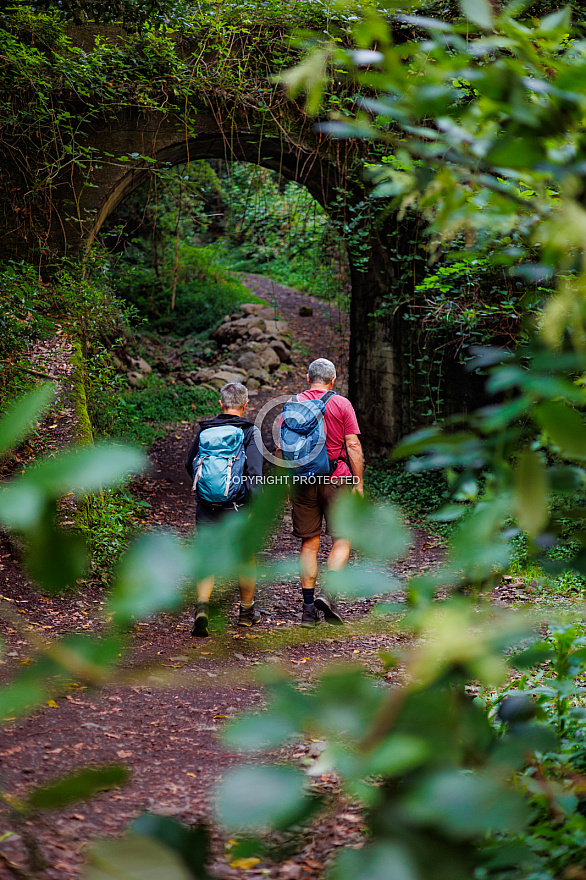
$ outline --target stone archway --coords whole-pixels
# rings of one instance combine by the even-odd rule
[[[57,90],[55,99],[66,112],[64,118],[76,120],[71,137],[61,154],[61,138],[55,137],[40,155],[52,167],[64,169],[56,180],[49,173],[37,202],[31,199],[26,221],[14,214],[11,193],[20,187],[27,195],[35,191],[34,176],[26,180],[21,168],[13,169],[8,148],[3,157],[9,183],[0,196],[0,246],[5,257],[25,257],[42,269],[51,265],[52,256],[78,258],[119,202],[150,176],[153,168],[200,159],[233,159],[264,165],[307,187],[310,193],[333,215],[337,193],[345,190],[347,171],[344,143],[320,140],[296,105],[276,99],[277,112],[265,126],[267,105],[256,107],[249,98],[235,106],[238,89],[227,92],[210,84],[206,94],[190,94],[186,117],[176,113],[146,110],[131,98],[117,110],[101,105],[99,96],[94,104],[78,97],[74,89]],[[361,424],[366,448],[379,455],[387,453],[401,436],[421,424],[422,410],[413,404],[421,397],[409,364],[413,336],[399,311],[388,310],[389,292],[400,293],[399,301],[408,301],[412,297],[414,280],[402,277],[389,257],[397,225],[411,222],[392,215],[369,227],[359,263],[349,252],[352,282],[349,391]],[[76,49],[91,54],[97,37],[116,41],[120,35],[114,26],[71,28],[68,32]],[[463,408],[470,385],[451,363],[454,379],[446,381],[445,411]],[[197,66],[202,59],[186,50],[185,59]],[[348,194],[348,202],[362,200],[363,190]],[[38,216],[31,216],[38,206]]]
[[[249,129],[225,132],[213,116],[197,115],[187,128],[180,118],[169,115],[125,111],[87,131],[80,143],[91,150],[92,165],[56,186],[51,231],[51,246],[55,251],[74,257],[93,241],[106,219],[122,200],[151,176],[154,168],[183,164],[190,160],[221,158],[263,165],[304,186],[318,202],[327,208],[342,183],[343,171],[314,148],[283,138],[266,136]],[[385,454],[398,439],[413,427],[411,415],[403,405],[403,384],[406,375],[402,338],[393,319],[372,321],[371,315],[394,280],[385,269],[385,239],[379,235],[372,235],[368,266],[359,270],[351,264],[352,289],[349,377],[349,392],[364,433],[365,448],[376,454]]]
[[[222,159],[242,161],[265,166],[305,186],[319,203],[326,208],[339,181],[338,169],[316,150],[286,138],[263,135],[247,129],[226,132],[213,117],[198,114],[188,126],[177,116],[128,110],[87,131],[79,139],[80,149],[91,150],[91,161],[71,177],[61,180],[55,187],[50,242],[55,251],[74,257],[93,241],[107,217],[125,197],[152,175],[153,169],[180,164],[199,159]]]

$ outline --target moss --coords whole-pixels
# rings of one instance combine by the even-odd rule
[[[83,445],[94,445],[94,436],[88,410],[87,397],[85,382],[85,363],[82,346],[79,340],[74,340],[71,361],[74,368],[72,376],[72,387],[71,391],[77,423],[78,442]],[[97,510],[103,506],[103,500],[102,493],[94,496],[86,496],[78,499],[78,503],[76,519],[78,527],[87,532],[91,527]]]
[[[74,369],[72,377],[72,392],[74,408],[76,414],[78,427],[78,441],[83,445],[93,445],[94,441],[93,431],[89,415],[85,382],[85,366],[81,343],[75,339],[71,359]]]

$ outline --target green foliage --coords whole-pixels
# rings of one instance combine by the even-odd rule
[[[482,0],[466,0],[467,23],[408,21],[431,32],[428,38],[405,47],[393,44],[387,23],[371,12],[356,22],[356,55],[334,45],[327,54],[381,100],[364,106],[379,120],[331,120],[346,132],[377,138],[397,152],[404,167],[380,169],[379,192],[403,209],[417,203],[434,236],[502,239],[517,229],[522,252],[501,252],[514,262],[536,247],[556,285],[527,344],[513,355],[494,348],[477,351],[472,369],[487,369],[495,403],[470,416],[426,429],[403,441],[396,455],[410,458],[410,473],[448,472],[454,501],[443,514],[458,521],[443,565],[408,582],[406,626],[415,637],[402,658],[381,658],[402,673],[402,687],[388,689],[361,668],[350,666],[328,670],[304,693],[274,667],[262,674],[270,696],[268,712],[235,721],[226,732],[231,742],[252,750],[308,735],[327,744],[311,772],[336,772],[343,790],[363,804],[369,837],[363,848],[341,853],[331,872],[336,880],[395,876],[409,880],[468,879],[473,876],[554,878],[581,865],[586,836],[579,802],[584,756],[582,690],[585,656],[582,629],[553,626],[531,649],[532,629],[523,619],[451,592],[487,593],[512,563],[512,539],[525,535],[528,558],[561,571],[585,571],[584,505],[575,505],[575,491],[585,484],[583,411],[586,407],[584,336],[584,218],[581,204],[584,55],[568,38],[568,18],[564,11],[523,27]],[[37,658],[0,692],[0,715],[14,718],[75,680],[95,685],[107,680],[122,649],[124,634],[140,615],[178,608],[191,583],[207,576],[236,577],[270,533],[286,486],[269,486],[251,507],[250,518],[230,518],[182,543],[171,535],[147,533],[121,558],[106,608],[103,639],[69,636],[41,649]],[[83,569],[84,542],[55,526],[57,500],[64,492],[97,489],[142,466],[137,452],[103,446],[60,455],[14,480],[0,493],[0,522],[25,537],[30,549],[29,567],[48,590],[62,590]],[[261,831],[306,823],[320,805],[301,770],[265,764],[234,771],[224,782],[222,802],[228,822]],[[189,847],[182,832],[153,822],[148,837],[98,843],[85,875],[93,880],[119,876],[186,878],[195,872],[184,856],[188,848],[205,853],[201,840]],[[338,518],[343,537],[353,538],[363,553],[392,562],[406,547],[398,516],[351,499]],[[34,406],[29,401],[0,428],[5,445],[26,432]],[[512,660],[519,673],[514,693],[483,699],[478,691],[507,687],[512,648],[530,649]],[[292,82],[303,85],[325,66],[305,62]],[[546,555],[557,545],[570,550],[554,561]],[[522,268],[542,277],[539,265]],[[434,602],[439,588],[446,599]]]
[[[518,775],[518,784],[531,800],[533,819],[522,840],[514,836],[498,843],[516,846],[523,845],[531,850],[539,878],[554,877],[578,864],[586,830],[581,793],[575,788],[575,774],[583,772],[586,742],[585,738],[582,677],[584,673],[584,628],[575,624],[552,624],[548,636],[533,642],[512,657],[512,665],[520,672],[510,686],[497,695],[489,693],[485,698],[490,713],[496,723],[505,728],[516,716],[521,723],[523,714],[529,713],[547,721],[558,737],[556,746],[536,756],[536,761]],[[512,865],[502,864],[502,878],[517,878],[520,872]],[[563,822],[551,823],[551,810],[558,811]],[[487,849],[492,858],[492,845]]]
[[[159,172],[151,183],[137,189],[112,217],[102,238],[103,244],[113,250],[109,265],[109,276],[116,292],[133,306],[151,330],[179,335],[205,334],[240,303],[256,299],[218,259],[214,248],[202,244],[213,217],[217,217],[218,207],[226,202],[228,197],[217,175],[209,163],[203,161]]]
[[[0,323],[0,406],[3,410],[20,393],[29,389],[39,372],[31,362],[31,355],[36,341],[54,335],[58,325],[73,339],[73,400],[80,426],[86,442],[92,438],[85,402],[85,362],[93,373],[98,360],[97,353],[117,340],[131,318],[128,307],[115,297],[109,285],[105,282],[99,255],[93,253],[84,273],[81,268],[64,264],[50,282],[43,282],[33,268],[25,263],[8,262],[0,265],[0,279],[4,308]]]
[[[88,767],[61,778],[55,782],[46,784],[29,792],[25,802],[21,809],[30,810],[58,809],[71,804],[79,800],[84,800],[96,793],[118,786],[124,785],[128,780],[130,774],[122,767],[117,765],[100,767]]]
[[[177,607],[190,581],[199,580],[211,565],[218,572],[217,560],[221,560],[223,575],[236,576],[249,561],[250,552],[265,542],[287,487],[276,486],[252,506],[250,518],[231,518],[211,535],[207,532],[182,544],[171,534],[155,533],[146,534],[124,554],[114,575],[112,592],[104,611],[104,623],[99,639],[85,633],[70,635],[39,644],[35,658],[0,689],[0,719],[13,719],[66,692],[76,681],[96,688],[113,675],[124,646],[124,634],[138,616]],[[100,490],[142,469],[144,457],[128,447],[105,444],[69,450],[42,462],[3,486],[0,495],[0,521],[3,527],[19,534],[27,546],[27,563],[41,590],[61,592],[84,573],[85,543],[80,536],[58,526],[56,514],[58,500],[65,494]],[[98,843],[90,856],[86,877],[126,875],[144,877],[147,870],[155,872],[151,876],[205,877],[204,863],[208,852],[207,835],[203,830],[193,831],[153,819],[138,824],[128,842]],[[72,776],[54,781],[31,793],[30,801],[11,801],[12,819],[16,822],[31,811],[58,807],[124,781],[125,773],[121,768],[81,768]],[[0,447],[5,448],[27,434],[35,417],[48,402],[44,390],[13,407],[0,422]],[[210,560],[210,546],[217,541],[217,547]]]
[[[464,345],[493,343],[497,340],[503,344],[515,343],[521,338],[522,320],[527,315],[527,307],[523,305],[523,284],[519,281],[515,282],[505,269],[496,267],[486,258],[462,259],[462,250],[459,259],[433,267],[426,273],[423,281],[415,287],[415,292],[422,295],[423,303],[418,307],[424,323],[449,330],[461,337]]]
[[[534,663],[553,657],[553,677],[537,672],[536,701],[501,699],[498,728],[491,726],[485,704],[465,693],[475,681],[502,685],[506,672],[503,649],[528,636],[521,621],[487,612],[455,598],[439,609],[431,600],[437,589],[490,588],[511,565],[511,540],[523,529],[531,557],[542,560],[563,531],[576,549],[559,564],[583,571],[584,512],[572,495],[584,481],[584,332],[583,277],[566,274],[583,266],[583,234],[568,224],[584,224],[576,193],[581,191],[583,170],[575,168],[575,155],[580,155],[583,103],[567,90],[584,76],[584,55],[567,41],[568,17],[564,10],[535,23],[533,30],[496,13],[486,0],[467,0],[461,7],[470,20],[462,25],[411,19],[431,33],[424,42],[411,44],[406,64],[404,47],[393,45],[386,22],[371,13],[356,25],[357,53],[330,46],[333,63],[347,67],[366,88],[386,93],[384,100],[362,102],[377,120],[335,121],[323,129],[339,136],[356,135],[379,138],[399,152],[408,172],[380,168],[379,195],[393,196],[403,208],[416,200],[437,237],[467,231],[470,240],[498,233],[500,240],[518,226],[528,246],[539,240],[551,275],[558,268],[558,294],[550,299],[538,321],[541,332],[513,356],[496,349],[478,350],[472,368],[489,368],[488,390],[502,399],[472,416],[422,430],[401,444],[396,455],[409,458],[411,472],[450,471],[453,492],[473,504],[450,506],[443,513],[460,518],[444,565],[431,575],[411,580],[408,596],[416,611],[408,618],[420,639],[406,660],[406,684],[389,694],[376,687],[361,670],[326,673],[311,695],[296,693],[290,682],[267,674],[273,695],[268,713],[234,723],[228,735],[237,744],[241,722],[244,743],[274,745],[291,735],[318,737],[329,743],[312,772],[336,772],[348,792],[361,799],[367,808],[369,840],[363,849],[341,855],[332,871],[334,878],[396,876],[429,880],[447,876],[552,877],[577,865],[585,828],[576,787],[576,767],[563,751],[569,711],[573,725],[570,736],[582,761],[582,707],[583,639],[576,629],[552,627],[550,643],[533,647]],[[297,91],[305,82],[319,98],[322,94],[323,49],[318,49],[320,64],[302,64],[287,80]],[[300,773],[280,797],[294,816],[306,801]],[[576,847],[551,813],[567,818],[579,842]],[[257,817],[259,832],[281,822],[268,811]],[[472,23],[491,34],[464,40]],[[464,77],[473,86],[463,95],[459,93]],[[571,161],[558,149],[571,143]],[[372,68],[363,74],[355,70],[363,64]],[[508,255],[512,262],[528,251]],[[512,512],[518,528],[509,526]]]
[[[365,848],[340,855],[333,868],[333,877],[370,877],[377,863],[376,876],[387,876],[391,868],[403,876],[428,880],[447,876],[469,878],[474,870],[488,863],[482,843],[488,834],[495,843],[527,829],[533,815],[527,800],[511,781],[511,774],[525,767],[534,752],[546,752],[556,747],[556,734],[545,724],[532,720],[534,709],[495,730],[482,703],[466,695],[461,687],[468,677],[495,682],[503,679],[502,649],[519,638],[523,630],[509,620],[481,616],[461,602],[417,618],[417,630],[423,641],[407,657],[407,683],[397,692],[381,688],[359,667],[331,670],[318,679],[313,693],[299,693],[287,677],[272,674],[268,684],[271,697],[267,712],[234,721],[225,732],[230,745],[249,751],[302,735],[323,741],[326,747],[310,770],[310,776],[336,772],[345,791],[364,804],[369,833]],[[252,813],[252,794],[265,782],[272,793],[280,791],[279,803],[294,824],[312,799],[303,772],[263,766],[230,772],[221,788],[220,807],[229,826],[262,831],[268,827],[283,828],[283,818],[272,805]],[[520,842],[517,865],[531,859],[531,850]],[[232,807],[237,800],[242,808],[237,812]]]
[[[39,282],[38,274],[32,266],[10,262],[0,265],[0,294],[3,305],[0,316],[0,405],[4,406],[19,394],[27,391],[31,383],[28,372],[27,356],[35,339],[46,337],[54,331],[54,325],[48,314],[51,309],[47,290]]]
[[[116,880],[122,876],[127,880],[153,880],[163,877],[167,880],[192,880],[193,876],[179,855],[170,848],[154,839],[130,834],[123,840],[103,840],[96,843],[89,854],[87,867],[84,872],[84,880]]]
[[[286,97],[270,76],[295,58],[298,52],[287,31],[288,22],[331,25],[334,19],[328,7],[309,2],[297,3],[271,2],[256,8],[250,23],[241,4],[225,3],[167,7],[173,25],[163,30],[139,28],[138,33],[124,34],[114,28],[94,37],[84,34],[83,49],[67,34],[58,12],[36,13],[23,3],[0,20],[0,32],[4,61],[0,77],[0,109],[4,123],[0,139],[0,147],[7,158],[0,171],[1,183],[14,193],[14,211],[4,223],[18,243],[37,241],[44,257],[50,247],[46,231],[48,213],[53,200],[55,180],[72,173],[83,179],[92,169],[96,160],[95,151],[80,132],[109,113],[155,111],[165,114],[173,113],[186,120],[186,132],[190,132],[190,115],[201,112],[217,112],[217,95],[222,95],[221,119],[242,117],[266,133],[281,137]],[[113,165],[145,168],[154,162],[153,157],[133,153],[106,157]],[[286,125],[298,135],[306,120],[300,110]],[[99,4],[108,18],[113,8],[130,7],[133,3]],[[97,4],[74,4],[83,18],[84,10],[92,14]],[[140,9],[152,4],[136,4],[140,19]]]
[[[3,432],[0,442],[0,456],[8,451],[13,445],[17,445],[31,431],[31,424],[37,418],[39,411],[43,410],[51,401],[54,395],[54,389],[47,385],[43,385],[28,396],[13,404],[3,415]]]
[[[173,23],[185,4],[170,2],[166,0],[111,0],[96,2],[92,0],[59,0],[55,3],[44,0],[19,0],[22,6],[29,7],[35,11],[45,9],[53,13],[57,12],[59,17],[79,24],[92,22],[120,22],[130,30],[138,30],[146,25],[161,27]]]
[[[385,500],[401,508],[410,520],[420,521],[446,504],[449,496],[446,478],[442,472],[414,473],[395,463],[382,461],[369,465],[365,472],[365,484],[375,500]]]
[[[173,250],[166,248],[160,266],[153,266],[152,255],[138,243],[126,253],[124,262],[119,263],[112,279],[117,293],[134,306],[139,314],[147,320],[149,328],[160,332],[178,335],[201,334],[209,331],[221,321],[222,316],[231,311],[240,303],[251,301],[251,295],[237,279],[215,262],[213,250],[209,247],[198,247],[182,242]]]
[[[84,534],[88,542],[88,549],[92,570],[102,574],[109,573],[117,563],[120,556],[126,548],[133,533],[140,530],[141,522],[148,504],[131,494],[128,490],[119,489],[104,491],[94,498],[88,499],[83,516],[78,517],[78,526]]]
[[[105,383],[99,388],[94,388],[90,401],[90,413],[93,426],[99,435],[107,437],[116,437],[148,447],[174,423],[187,421],[192,422],[215,413],[217,409],[217,392],[199,387],[190,387],[183,384],[172,385],[159,378],[153,378],[141,388],[121,390],[115,382],[109,386]]]
[[[132,833],[149,839],[155,839],[178,854],[197,880],[207,880],[207,873],[205,869],[209,859],[210,849],[209,833],[203,824],[194,828],[189,828],[173,819],[159,815],[143,814],[133,821],[131,828]]]
[[[267,275],[275,281],[327,299],[341,296],[345,289],[347,270],[344,246],[326,212],[302,185],[283,180],[279,175],[257,166],[233,163],[222,167],[221,178],[227,202],[224,208],[223,227],[224,235],[217,244],[222,257],[233,270]]]
[[[3,307],[0,317],[0,357],[3,361],[9,354],[14,355],[23,351],[33,338],[50,333],[54,327],[45,315],[50,309],[50,298],[47,291],[39,283],[38,275],[32,266],[10,262],[3,265],[0,270],[0,289]]]

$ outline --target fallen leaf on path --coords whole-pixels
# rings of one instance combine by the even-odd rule
[[[242,869],[246,870],[250,869],[260,863],[260,859],[256,857],[245,857],[237,859],[230,862],[230,867]]]

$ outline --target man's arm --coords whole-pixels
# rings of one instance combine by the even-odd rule
[[[361,444],[357,434],[345,434],[345,440],[346,448],[350,467],[355,479],[359,481],[354,483],[353,490],[362,496],[364,492],[363,485],[363,457]]]
[[[247,434],[245,438],[246,470],[247,476],[249,480],[249,487],[252,492],[259,490],[262,485],[263,463],[262,442],[261,433],[255,425]]]
[[[193,480],[194,475],[193,470],[193,462],[198,453],[199,445],[199,436],[202,429],[198,427],[194,440],[188,454],[188,457],[185,465],[188,473]]]

